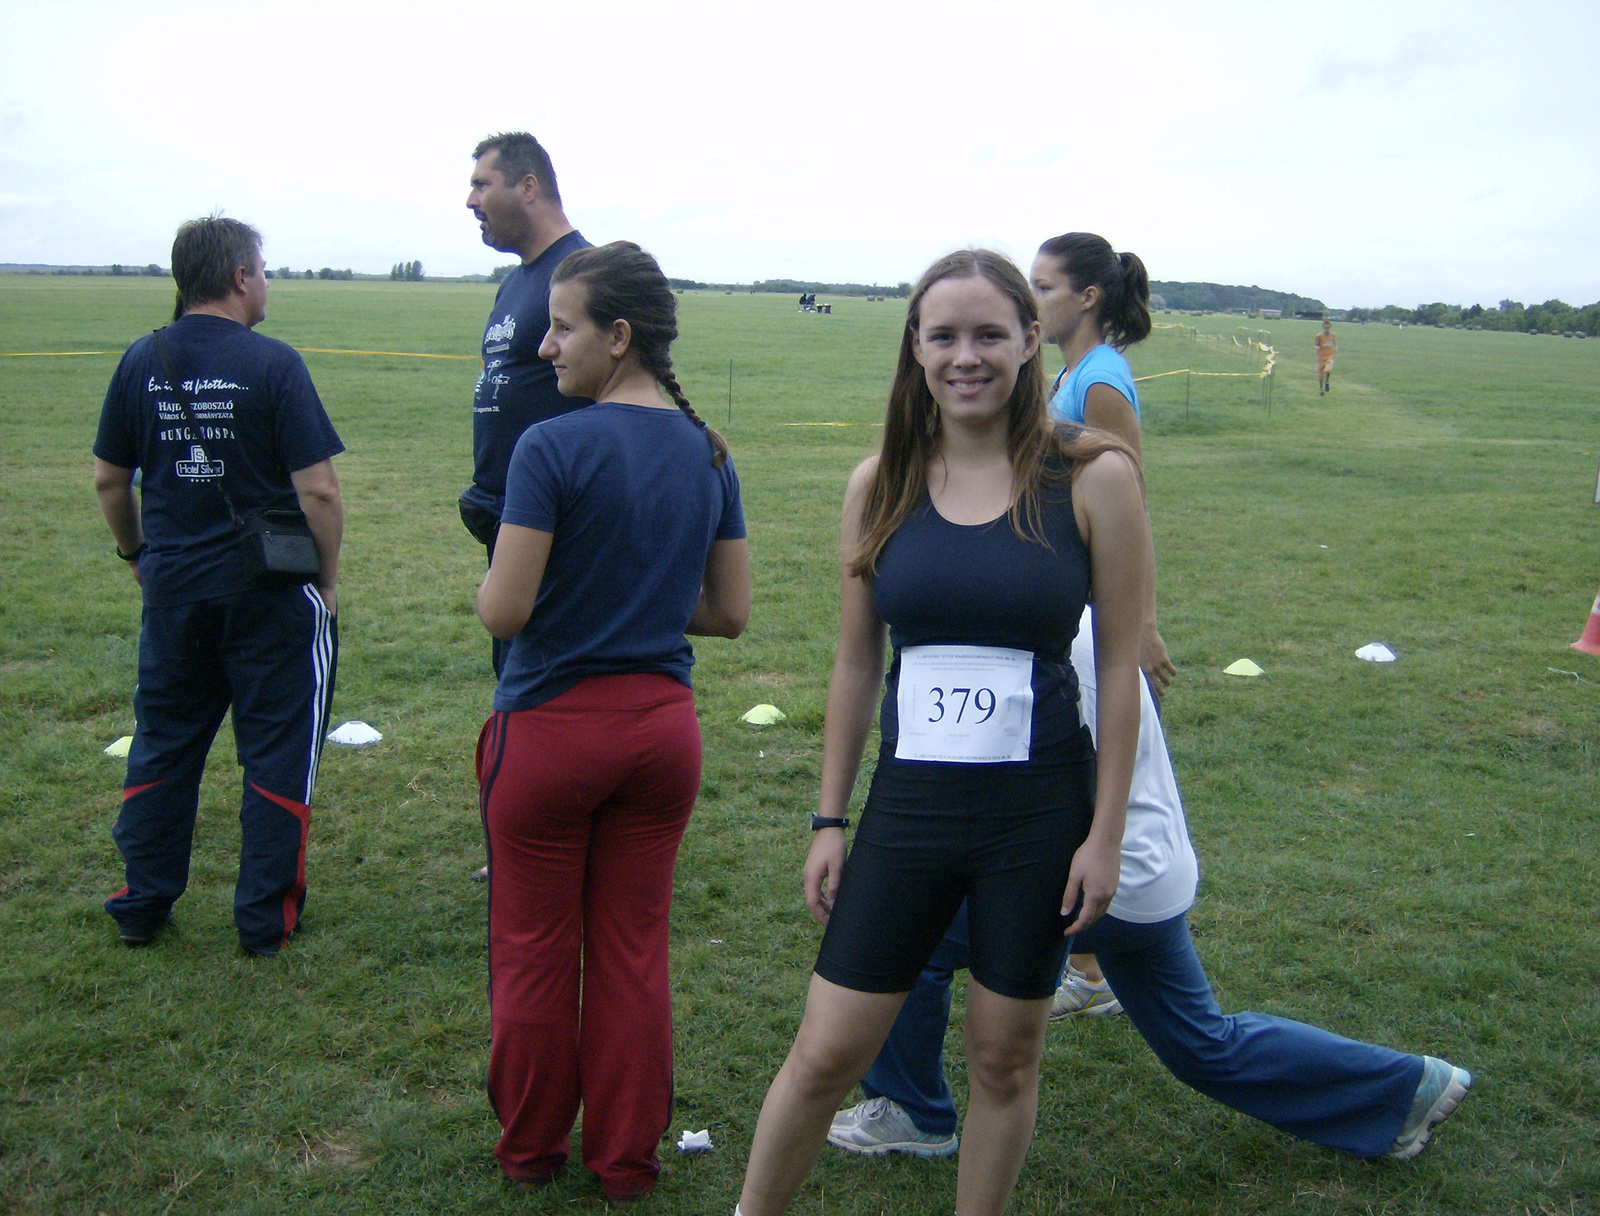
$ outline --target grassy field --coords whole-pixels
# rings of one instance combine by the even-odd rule
[[[1162,629],[1180,671],[1164,716],[1205,877],[1191,922],[1225,1008],[1273,1012],[1471,1067],[1474,1095],[1417,1163],[1373,1166],[1308,1146],[1200,1098],[1171,1080],[1123,1019],[1051,1030],[1036,1140],[1011,1209],[1019,1213],[1581,1213],[1600,1203],[1600,875],[1594,850],[1600,818],[1600,662],[1572,651],[1600,577],[1593,496],[1600,443],[1600,343],[1506,334],[1343,325],[1332,396],[1316,397],[1310,323],[1264,322],[1280,354],[1270,417],[1256,381],[1194,378],[1146,382],[1147,473],[1157,542]],[[170,314],[171,286],[156,280],[0,278],[0,352],[105,351],[113,354],[0,359],[0,1209],[14,1213],[600,1212],[599,1188],[581,1167],[538,1195],[503,1184],[489,1154],[497,1129],[481,1089],[487,1053],[483,889],[466,878],[482,857],[471,749],[492,695],[487,639],[471,608],[483,557],[455,516],[469,469],[472,360],[308,353],[305,358],[349,450],[337,463],[347,507],[336,722],[359,717],[385,734],[376,748],[327,751],[314,812],[305,931],[270,963],[239,957],[230,916],[239,771],[220,740],[204,783],[191,886],[172,930],[145,952],[121,949],[98,902],[121,882],[110,834],[123,770],[100,749],[130,729],[139,601],[93,504],[88,446],[117,352]],[[820,758],[822,707],[836,621],[835,524],[845,473],[874,446],[904,305],[839,299],[831,316],[797,315],[788,296],[685,295],[677,366],[689,396],[729,438],[743,483],[756,575],[756,611],[744,638],[698,645],[697,696],[706,739],[705,786],[680,859],[673,924],[678,1130],[710,1128],[715,1153],[682,1158],[664,1141],[664,1177],[640,1212],[684,1216],[731,1211],[760,1098],[792,1038],[819,932],[802,907],[799,873]],[[472,355],[493,293],[490,286],[274,282],[264,331],[302,347]],[[845,1214],[949,1212],[956,1173],[950,1163],[857,1160],[829,1151],[793,1210]],[[1238,318],[1179,318],[1212,338],[1162,331],[1132,355],[1137,372],[1250,370]],[[760,700],[783,708],[787,723],[756,731],[737,716]],[[1392,666],[1357,662],[1352,651],[1380,639],[1400,655]],[[1266,668],[1255,681],[1221,674],[1240,656]],[[960,1099],[960,990],[949,1047]]]

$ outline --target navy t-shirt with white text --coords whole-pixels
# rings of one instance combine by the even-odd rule
[[[565,397],[558,390],[553,365],[536,354],[549,328],[550,278],[565,256],[591,245],[575,230],[560,237],[531,262],[510,270],[501,283],[485,330],[482,346],[483,369],[474,388],[473,408],[474,482],[460,497],[498,517],[503,506],[508,464],[518,439],[529,426],[590,404],[587,398]]]
[[[161,607],[229,596],[249,589],[239,558],[238,532],[217,485],[220,475],[237,510],[299,508],[290,475],[344,451],[299,354],[287,345],[224,317],[190,312],[162,331],[172,365],[189,389],[190,428],[148,335],[126,351],[106,393],[93,452],[96,457],[120,468],[141,469],[141,514],[147,549],[139,564],[145,605]]]
[[[738,482],[731,459],[713,468],[707,435],[680,411],[604,401],[529,428],[518,443],[510,465],[503,523],[552,533],[552,545],[531,617],[511,644],[494,698],[495,710],[513,712],[537,707],[590,676],[648,672],[667,674],[688,686],[695,655],[684,633],[698,601],[709,552],[715,541],[743,538],[746,534]]]

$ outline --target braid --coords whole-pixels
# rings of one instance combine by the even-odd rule
[[[665,359],[665,368],[654,368],[650,369],[678,407],[706,436],[713,450],[712,467],[721,467],[725,462],[728,450],[725,442],[698,414],[683,392],[671,367],[670,359]]]
[[[630,350],[643,370],[653,376],[687,418],[705,434],[712,449],[712,467],[722,467],[728,456],[728,444],[697,415],[674,376],[669,349],[677,336],[676,299],[670,285],[654,258],[634,243],[618,241],[605,246],[580,249],[563,260],[552,275],[552,284],[575,280],[585,284],[587,317],[598,327],[606,328],[619,318],[628,321],[632,332]]]

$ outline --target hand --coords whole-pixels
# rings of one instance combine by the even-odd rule
[[[845,833],[843,828],[823,828],[813,832],[813,839],[803,871],[807,906],[819,924],[826,926],[829,920],[847,852]]]
[[[1069,916],[1081,898],[1082,906],[1076,919],[1064,929],[1064,937],[1086,930],[1106,912],[1118,888],[1121,864],[1121,841],[1102,842],[1092,837],[1075,852],[1069,872],[1069,879],[1062,898],[1061,916]]]
[[[335,616],[337,612],[337,602],[336,591],[334,587],[322,587],[318,586],[318,593],[330,614]]]
[[[1177,672],[1169,657],[1163,639],[1152,624],[1143,631],[1140,649],[1140,666],[1150,682],[1152,694],[1159,700]]]
[[[142,588],[142,577],[139,559],[135,558],[127,563],[131,574],[136,584]]]

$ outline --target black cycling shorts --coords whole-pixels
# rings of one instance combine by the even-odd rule
[[[1089,732],[1082,727],[1074,740],[1037,752],[1026,763],[962,764],[895,760],[888,744],[880,758],[841,879],[815,969],[823,979],[851,990],[878,993],[909,992],[964,898],[968,901],[972,976],[993,992],[1020,1000],[1043,999],[1055,991],[1067,943],[1062,932],[1071,919],[1059,913],[1073,855],[1087,837],[1094,810],[1095,767]]]

